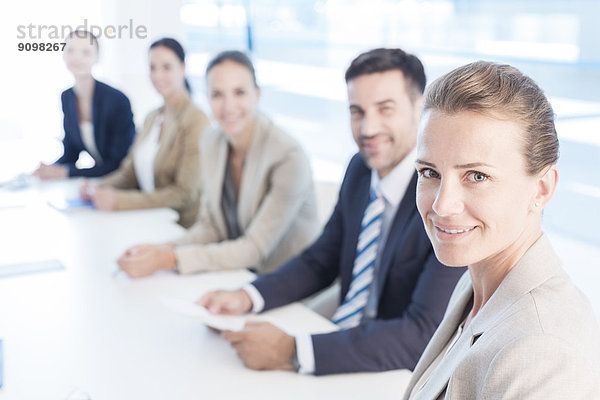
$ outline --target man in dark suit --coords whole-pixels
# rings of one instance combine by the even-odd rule
[[[360,151],[351,160],[342,183],[337,204],[320,237],[297,257],[289,261],[272,273],[259,277],[251,284],[237,291],[217,291],[206,294],[198,302],[214,313],[237,314],[252,311],[259,312],[303,299],[330,285],[338,277],[341,283],[340,303],[332,319],[342,329],[326,334],[290,336],[270,323],[250,323],[241,332],[224,332],[224,338],[231,342],[246,365],[254,369],[293,369],[318,375],[335,373],[413,368],[441,320],[451,293],[464,268],[445,268],[436,259],[415,204],[416,174],[414,170],[415,148],[425,82],[423,66],[418,58],[399,49],[375,49],[360,55],[350,64],[345,76],[347,84],[352,133]]]

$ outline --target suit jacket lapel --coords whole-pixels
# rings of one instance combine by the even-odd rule
[[[508,273],[494,293],[473,319],[460,340],[468,340],[468,346],[463,343],[462,347],[466,353],[476,342],[481,337],[489,330],[500,324],[510,310],[512,305],[534,289],[559,272],[561,267],[560,261],[553,251],[549,241],[546,236],[542,235],[527,251],[512,269]],[[451,377],[459,363],[463,360],[464,355],[453,356],[452,364],[444,368],[444,376],[440,377],[440,381],[437,387],[443,389],[447,384],[448,390],[452,391],[452,381]]]
[[[221,203],[226,166],[227,167],[229,147],[225,134],[219,130],[217,133],[217,139],[210,143],[214,143],[214,148],[203,149],[202,156],[207,158],[206,162],[202,159],[202,165],[206,168],[202,171],[204,184],[202,196],[208,196],[208,205],[214,209],[209,210],[215,220],[217,228],[221,237],[226,238],[228,237],[227,229],[221,208]],[[208,167],[212,168],[210,171],[205,170]],[[202,145],[208,145],[206,142]]]
[[[93,128],[93,135],[97,151],[103,159],[108,155],[104,154],[102,150],[106,148],[105,144],[106,138],[104,135],[104,130],[96,128],[100,126],[99,122],[103,110],[101,109],[102,105],[101,98],[101,94],[98,89],[99,83],[96,79],[94,82],[94,89],[92,97],[91,117]]]
[[[348,197],[349,204],[347,208],[350,215],[348,219],[347,234],[352,240],[349,245],[353,250],[351,260],[352,268],[341,268],[341,274],[342,290],[341,294],[343,299],[349,289],[352,278],[352,272],[357,248],[358,240],[361,230],[362,218],[370,200],[371,170],[365,167],[364,172],[357,178],[354,190],[355,196]]]
[[[263,193],[257,193],[257,189],[259,185],[258,179],[262,179],[262,175],[258,171],[261,160],[261,151],[264,147],[264,143],[267,138],[267,132],[271,123],[266,117],[259,113],[257,113],[254,131],[244,164],[238,196],[238,204],[237,208],[238,216],[238,224],[244,232],[251,222],[256,207],[255,202],[256,198],[262,198]]]
[[[459,325],[465,317],[465,312],[467,307],[471,301],[473,294],[472,285],[468,270],[459,281],[451,298],[443,320],[434,334],[421,357],[414,371],[406,393],[407,397],[417,383],[419,379],[445,348],[448,343],[456,333]],[[442,368],[430,378],[432,379],[423,390],[427,391],[422,398],[436,398],[446,387],[454,369]]]
[[[177,135],[178,131],[181,127],[185,112],[191,101],[188,95],[185,95],[175,106],[173,114],[171,118],[163,120],[163,124],[159,140],[159,148],[156,155],[154,166],[155,180],[160,172],[158,167],[162,165],[162,161],[169,153],[171,151],[172,145]],[[164,106],[160,111],[164,113]]]
[[[78,145],[84,147],[83,142],[81,135],[79,122],[79,118],[77,102],[77,98],[73,87],[68,90],[67,95],[67,99],[66,106],[70,116],[69,123],[72,129],[77,133],[77,137],[72,139],[79,141]]]
[[[560,271],[560,261],[553,251],[549,241],[546,236],[542,235],[518,262],[504,279],[496,291],[472,321],[463,334],[459,341],[469,340],[470,346],[455,346],[461,347],[468,351],[478,339],[502,320],[510,306],[524,295],[540,285]],[[453,335],[461,321],[472,294],[472,286],[469,273],[467,271],[457,285],[455,291],[459,296],[453,296],[449,304],[447,314],[435,333],[422,356],[413,374],[414,378],[409,385],[410,391],[417,380],[440,353]],[[423,398],[435,398],[448,386],[451,391],[451,377],[457,366],[464,358],[459,354],[454,354],[438,366],[438,370],[428,384],[427,392],[423,394]]]
[[[416,211],[416,187],[417,175],[415,172],[399,205],[390,227],[383,251],[382,258],[379,266],[380,270],[377,277],[378,296],[381,296],[388,271],[398,248],[400,247],[397,243],[401,241],[406,236],[406,230],[402,228],[405,227],[409,219]]]
[[[562,266],[559,259],[554,252],[547,237],[543,234],[527,251],[514,267],[510,271],[490,298],[470,324],[473,336],[479,336],[483,334],[489,329],[497,324],[499,320],[503,318],[507,309],[524,295],[528,293],[559,272]]]

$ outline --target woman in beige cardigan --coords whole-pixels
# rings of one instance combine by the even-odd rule
[[[132,277],[146,276],[160,269],[177,270],[182,273],[229,269],[252,268],[259,272],[270,271],[298,253],[314,239],[318,230],[315,195],[309,162],[300,145],[257,110],[260,91],[257,85],[253,65],[245,54],[235,51],[228,51],[220,54],[208,64],[206,75],[209,99],[213,114],[219,125],[217,129],[205,132],[202,140],[201,157],[203,176],[203,198],[198,222],[180,239],[174,243],[136,246],[126,251],[118,261],[119,267]]]
[[[185,78],[184,52],[180,44],[173,39],[165,38],[152,44],[149,51],[150,67],[150,76],[154,86],[164,99],[164,105],[149,114],[130,151],[117,170],[105,177],[98,188],[86,181],[82,186],[80,191],[82,198],[92,200],[97,209],[108,211],[143,208],[170,207],[179,212],[179,223],[185,227],[191,226],[197,217],[201,187],[199,145],[201,134],[209,125],[208,118],[192,101],[189,95],[189,86]]]

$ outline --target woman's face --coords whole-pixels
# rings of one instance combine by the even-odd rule
[[[224,132],[232,139],[251,134],[253,127],[256,110],[260,95],[260,91],[254,84],[251,72],[244,65],[227,60],[214,66],[207,75],[207,82],[208,96],[213,115]]]
[[[435,110],[424,113],[417,143],[417,159],[416,166],[419,173],[417,189],[417,205],[438,259],[444,264],[452,266],[472,265],[484,261],[502,261],[515,248],[540,224],[541,205],[535,206],[540,189],[538,176],[532,176],[526,173],[526,163],[523,153],[523,127],[507,119],[500,119],[469,111],[465,111],[450,115]]]
[[[63,53],[63,59],[68,69],[75,77],[80,76],[90,75],[93,66],[98,60],[98,50],[95,43],[94,43],[89,35],[87,35],[80,37],[75,34],[66,40],[66,44]]]
[[[185,89],[185,65],[177,56],[174,51],[164,46],[158,46],[153,48],[149,51],[150,71],[150,77],[153,85],[158,92],[163,98],[167,98]]]

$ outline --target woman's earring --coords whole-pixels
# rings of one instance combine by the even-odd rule
[[[535,207],[539,207],[540,206],[540,202],[535,202]]]

